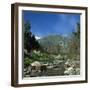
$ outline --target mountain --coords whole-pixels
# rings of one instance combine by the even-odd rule
[[[60,50],[65,48],[67,45],[67,38],[60,35],[51,35],[44,37],[38,40],[39,43],[44,49],[45,50],[49,52],[56,52],[60,51]]]

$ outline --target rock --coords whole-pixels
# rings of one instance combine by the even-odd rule
[[[35,62],[31,63],[31,66],[41,66],[40,62],[38,61],[33,61]]]
[[[55,56],[55,59],[60,59],[61,57],[60,53],[59,55]]]
[[[67,68],[64,72],[65,75],[76,75],[76,70],[72,67],[68,67],[70,68]]]
[[[53,65],[49,65],[51,66],[47,66],[47,69],[52,69],[53,67]]]
[[[53,64],[58,64],[63,62],[63,60],[53,60]]]
[[[28,69],[24,68],[24,72],[28,71],[26,70]]]
[[[80,75],[80,68],[76,68],[76,75]]]

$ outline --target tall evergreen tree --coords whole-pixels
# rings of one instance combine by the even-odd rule
[[[35,34],[31,34],[33,33],[29,30],[31,30],[31,25],[29,21],[27,21],[24,25],[24,50],[25,48],[28,52],[32,52],[30,51],[34,49],[37,49],[35,50],[40,49],[40,46],[34,35]]]

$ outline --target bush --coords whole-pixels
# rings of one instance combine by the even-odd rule
[[[32,60],[27,57],[27,58],[24,59],[24,65],[25,67],[29,66],[32,62]]]

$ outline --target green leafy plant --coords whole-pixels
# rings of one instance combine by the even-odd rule
[[[25,67],[29,66],[32,62],[32,60],[27,57],[24,59],[24,65]]]

